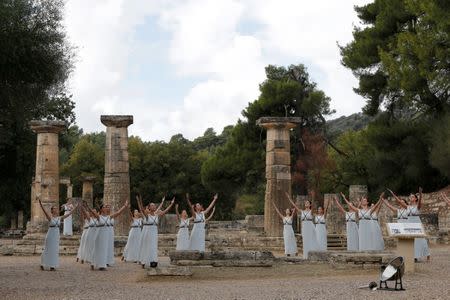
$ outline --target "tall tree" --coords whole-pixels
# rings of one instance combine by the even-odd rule
[[[379,110],[382,103],[392,114],[397,110],[409,109],[414,112],[420,111],[439,115],[450,108],[450,41],[449,37],[450,29],[450,1],[434,0],[377,0],[364,6],[354,7],[364,27],[355,27],[353,34],[354,40],[341,48],[342,61],[343,65],[351,69],[359,80],[359,87],[354,90],[368,100],[364,110],[368,114],[375,115]]]
[[[0,191],[0,215],[14,210],[26,208],[29,204],[31,178],[33,174],[35,147],[35,135],[28,129],[28,122],[32,119],[56,119],[65,120],[69,123],[73,122],[75,117],[73,112],[74,104],[67,92],[65,83],[73,67],[73,51],[67,40],[62,22],[63,12],[63,0],[38,1],[30,0],[5,0],[0,2],[0,135]]]
[[[329,106],[330,99],[310,81],[308,72],[303,64],[284,67],[270,65],[266,67],[266,80],[259,85],[261,93],[258,99],[248,105],[242,112],[244,119],[238,121],[226,143],[215,152],[202,166],[202,180],[208,188],[221,191],[224,199],[221,203],[223,209],[231,215],[236,199],[245,194],[254,194],[261,195],[259,201],[262,202],[264,193],[260,191],[264,189],[265,137],[264,130],[256,125],[256,120],[262,116],[299,117],[301,121],[300,125],[292,132],[293,154],[293,162],[297,158],[299,153],[304,150],[301,142],[303,130],[319,131],[325,126],[325,116],[333,112]],[[297,187],[298,191],[307,187]],[[249,197],[240,197],[244,199]]]

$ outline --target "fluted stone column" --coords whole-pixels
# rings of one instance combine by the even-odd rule
[[[36,232],[45,232],[47,228],[47,221],[43,212],[40,207],[37,199],[40,198],[45,208],[49,210],[51,206],[59,207],[59,150],[58,146],[59,140],[58,134],[66,128],[66,123],[63,121],[44,121],[34,120],[29,123],[31,128],[37,135],[36,157],[35,176],[32,184],[31,215],[30,222],[27,227],[27,232],[31,233]]]
[[[82,197],[83,201],[86,201],[89,206],[89,207],[93,207],[93,185],[95,178],[94,176],[87,176],[83,177],[82,193]]]
[[[264,220],[264,231],[269,236],[282,236],[283,227],[282,222],[272,205],[272,201],[276,204],[279,209],[283,210],[291,206],[287,198],[286,193],[291,194],[291,176],[290,153],[290,129],[296,127],[300,122],[300,118],[286,117],[263,117],[257,120],[257,125],[267,129],[266,158],[266,188],[265,197]]]
[[[101,122],[107,127],[106,132],[105,165],[104,188],[104,196],[103,200],[104,204],[110,204],[113,211],[118,210],[125,202],[130,200],[130,184],[129,171],[128,148],[128,132],[127,127],[133,123],[133,116],[115,115],[101,115]],[[116,235],[127,235],[129,228],[130,217],[128,213],[124,213],[116,219],[115,232]]]

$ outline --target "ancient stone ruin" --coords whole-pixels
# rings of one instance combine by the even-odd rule
[[[133,116],[127,115],[101,115],[101,121],[106,127],[105,164],[104,189],[104,196],[103,200],[104,204],[110,204],[113,211],[118,210],[125,202],[130,200],[130,183],[129,170],[128,147],[128,126],[133,124]],[[129,230],[130,218],[129,214],[125,213],[116,218],[115,229],[115,235],[127,235]]]
[[[59,139],[58,134],[66,128],[66,123],[63,121],[46,121],[34,120],[29,123],[31,128],[37,135],[36,158],[35,175],[32,183],[31,202],[31,217],[30,221],[27,225],[27,233],[44,232],[47,230],[47,221],[44,214],[39,205],[38,198],[41,200],[45,208],[49,210],[51,206],[59,207],[59,150],[58,145]]]
[[[279,209],[284,209],[292,206],[287,199],[286,193],[291,194],[291,175],[290,152],[290,129],[295,128],[300,121],[300,118],[294,117],[263,117],[257,120],[257,125],[267,129],[266,150],[266,186],[264,212],[264,231],[269,236],[282,236],[283,227],[280,219],[271,203],[273,201]]]

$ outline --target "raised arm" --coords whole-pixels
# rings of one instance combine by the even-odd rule
[[[208,213],[214,206],[218,198],[218,194],[215,194],[213,198],[213,199],[208,207],[204,212],[204,214],[208,214]]]
[[[178,210],[179,205],[177,203],[175,206],[175,210],[177,218],[177,221],[180,222],[181,218],[179,212],[179,208]]]
[[[161,201],[160,205],[157,207],[156,212],[162,211],[161,210],[164,204],[165,200],[165,196],[164,196]]]
[[[418,209],[421,209],[423,203],[422,202],[423,195],[422,194],[422,187],[419,187],[419,191],[418,204]]]
[[[115,218],[121,214],[124,210],[130,206],[129,203],[128,199],[123,206],[117,211],[111,214],[110,213],[110,218]]]
[[[292,204],[296,211],[300,211],[301,210],[292,200],[291,195],[290,197],[289,193],[286,192],[286,195],[290,203]]]
[[[401,200],[391,189],[387,189],[395,199],[399,205],[403,208],[407,208],[407,204],[406,206]]]
[[[142,197],[143,196],[140,195],[136,196],[136,197],[138,205],[138,208],[143,218],[147,216],[146,209],[144,207]]]
[[[387,199],[383,199],[384,204],[393,212],[395,212],[393,213],[397,212],[398,209],[387,201]]]
[[[352,210],[356,212],[360,210],[359,209],[353,205],[353,204],[349,202],[343,193],[341,193],[341,195],[343,198],[343,199]]]
[[[39,201],[40,206],[44,213],[48,221],[52,220],[51,219],[51,216],[46,210],[43,206],[41,201],[39,197],[38,199],[38,203]]]
[[[272,206],[273,206],[277,213],[280,217],[281,218],[283,219],[285,217],[280,213],[279,209],[278,209],[273,201],[271,201]]]
[[[327,205],[324,205],[324,218],[326,218],[327,213],[328,209],[331,204],[331,203],[332,202],[328,201]]]
[[[382,200],[384,195],[384,191],[382,194],[381,192],[379,199],[376,204],[371,207],[369,211],[371,215],[374,212],[378,213],[378,212],[381,207]]]
[[[158,212],[159,216],[164,216],[171,208],[174,205],[175,201],[175,196],[171,201],[169,206],[164,210],[159,212],[159,214]]]
[[[96,219],[99,219],[100,215],[95,211],[89,207],[85,202],[84,205],[85,209],[93,214]]]
[[[337,197],[335,197],[333,198],[339,210],[344,214],[346,213],[345,209],[344,209],[338,200]]]
[[[206,220],[206,222],[207,222],[212,219],[213,216],[215,212],[215,206],[214,206],[211,212],[211,213]]]
[[[77,205],[73,207],[73,209],[68,212],[70,213],[65,214],[60,217],[61,220],[63,220],[71,215],[72,215],[73,212],[77,209],[78,205],[77,203]]]
[[[191,211],[192,218],[193,216],[194,218],[196,214],[193,206],[190,200],[190,198],[189,193],[186,193],[186,200],[188,204]]]

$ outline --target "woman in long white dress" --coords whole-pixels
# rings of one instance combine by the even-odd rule
[[[327,207],[326,205],[325,209],[320,206],[319,205],[317,214],[315,217],[316,234],[318,246],[318,250],[322,251],[326,251],[327,249],[327,236],[326,221]]]
[[[420,217],[420,210],[422,207],[422,188],[419,188],[419,197],[415,194],[410,194],[409,199],[409,205],[405,206],[393,192],[392,193],[400,206],[407,209],[408,214],[408,218],[407,223],[422,223]],[[415,238],[414,243],[414,256],[416,261],[421,258],[426,257],[428,262],[430,259],[430,252],[427,240],[424,238]]]
[[[358,224],[357,226],[356,220],[357,222],[357,211],[353,210],[350,206],[347,212],[339,201],[337,197],[334,197],[335,202],[338,208],[345,216],[346,224],[347,246],[347,250],[350,251],[358,251],[359,249]],[[345,194],[341,193],[342,197],[345,198]]]
[[[108,234],[108,241],[107,260],[107,265],[108,267],[113,266],[115,262],[114,257],[114,226],[115,222],[114,218],[113,218],[109,216],[106,221],[106,226]]]
[[[189,218],[186,210],[182,210],[181,215],[179,213],[178,207],[179,207],[177,203],[175,207],[177,217],[179,224],[179,229],[177,235],[176,251],[187,250],[191,249],[190,248],[189,226],[191,220],[193,220],[193,216]]]
[[[88,210],[90,216],[89,221],[89,227],[86,234],[86,249],[84,253],[85,257],[84,256],[84,261],[91,263],[93,258],[94,246],[97,235],[98,230],[97,229],[97,220],[94,213],[96,213],[97,213],[97,209],[93,208],[94,214],[92,211]]]
[[[152,267],[156,267],[158,263],[158,232],[159,218],[165,215],[171,208],[175,202],[175,198],[173,198],[169,206],[164,210],[160,210],[154,203],[150,203],[147,210],[143,210],[141,200],[138,204],[141,210],[145,216],[145,221],[143,224],[143,228],[147,227],[148,231],[146,232],[146,236],[140,241],[146,245],[141,245],[140,254],[140,262],[144,268],[149,266]],[[164,201],[164,198],[160,206],[161,208]]]
[[[307,199],[304,204],[304,209],[302,210],[293,202],[291,197],[287,194],[288,198],[290,202],[294,207],[299,215],[301,220],[301,230],[303,249],[303,258],[307,259],[310,251],[314,251],[318,250],[318,246],[314,223],[314,217],[311,208],[311,202]]]
[[[100,207],[99,214],[93,212],[97,220],[97,226],[96,224],[97,231],[94,243],[92,260],[91,263],[91,269],[106,270],[107,265],[109,264],[108,257],[108,249],[110,241],[110,233],[107,226],[111,219],[115,218],[119,215],[129,206],[129,202],[127,200],[124,205],[116,212],[112,213],[109,205],[107,204]]]
[[[49,222],[48,229],[45,239],[44,245],[44,249],[41,256],[41,264],[40,266],[41,270],[48,270],[46,269],[55,270],[59,265],[59,252],[60,232],[59,230],[61,221],[70,216],[73,210],[68,214],[62,215],[64,216],[59,216],[59,211],[57,207],[51,205],[50,212],[45,209],[40,199],[38,197],[38,202],[46,217]]]
[[[358,233],[359,251],[374,250],[375,243],[373,241],[373,235],[371,222],[371,216],[372,210],[376,207],[369,208],[369,203],[367,197],[362,197],[358,208],[351,203],[344,197],[343,199],[352,210],[358,213],[359,223],[358,229]]]
[[[140,263],[144,269],[145,265],[149,263],[148,258],[149,260],[151,250],[152,238],[152,231],[154,231],[153,227],[158,225],[149,217],[150,212],[149,208],[151,203],[144,207],[142,197],[139,195],[137,195],[136,198],[139,210],[142,216],[142,227],[140,239],[139,244],[140,245],[138,259],[139,265]],[[162,207],[166,198],[163,198],[160,204],[156,210],[159,211]]]
[[[202,252],[205,252],[205,219],[206,219],[205,215],[209,213],[214,206],[218,198],[217,194],[214,195],[213,199],[205,211],[201,204],[197,202],[194,207],[191,202],[188,193],[186,199],[190,208],[191,208],[191,212],[194,217],[194,224],[193,228],[191,232],[190,241],[190,250],[194,250]]]
[[[139,259],[140,242],[141,234],[142,219],[138,210],[134,210],[132,217],[133,216],[128,237],[127,243],[124,249],[123,260],[127,262],[137,262]]]
[[[68,236],[72,236],[73,234],[72,214],[74,207],[72,203],[72,199],[70,198],[68,198],[66,203],[61,206],[64,211],[64,215],[68,215],[67,216],[64,220],[63,231],[63,235]]]
[[[286,256],[297,256],[298,252],[297,247],[297,243],[293,228],[292,226],[293,222],[293,218],[295,217],[296,211],[294,208],[292,211],[288,207],[285,211],[285,215],[281,214],[281,213],[273,201],[271,203],[277,213],[281,219],[283,223],[283,233],[285,253]]]
[[[89,229],[89,221],[90,217],[88,213],[86,212],[82,206],[81,207],[81,214],[83,225],[83,229],[78,250],[77,255],[76,261],[79,262],[84,263],[86,247],[86,241],[87,233]]]
[[[371,228],[373,239],[373,250],[382,251],[384,250],[384,241],[381,228],[379,222],[378,217],[378,213],[383,203],[384,203],[383,198],[384,193],[382,193],[381,197],[380,195],[380,200],[375,204],[373,209],[371,211]]]

